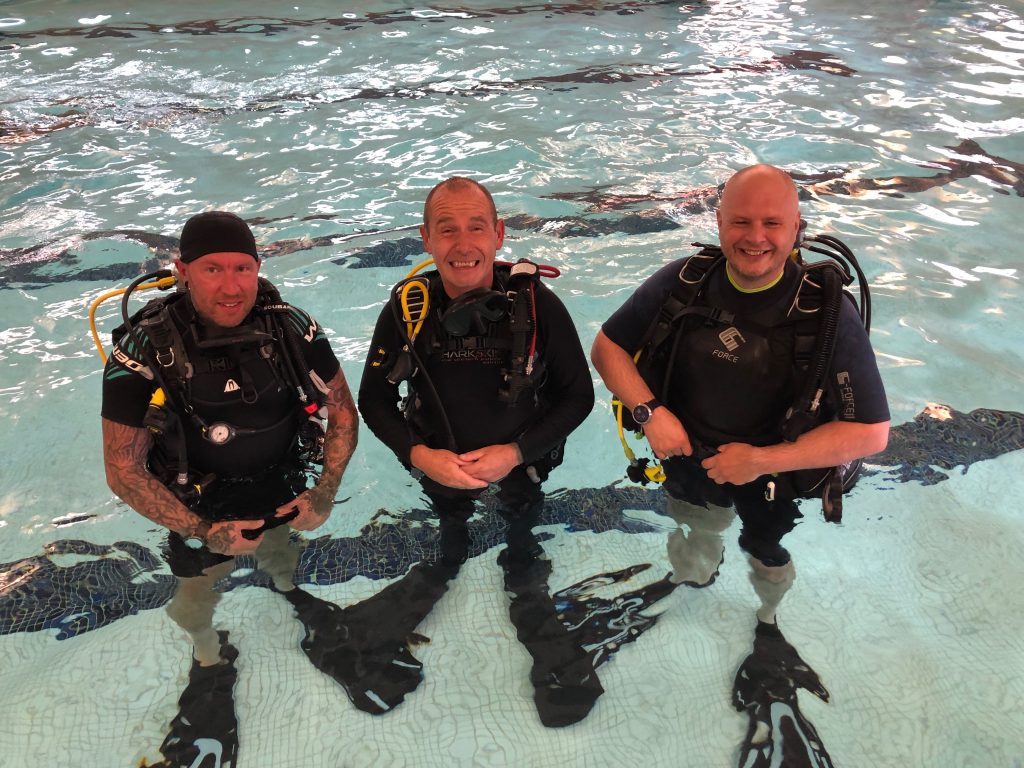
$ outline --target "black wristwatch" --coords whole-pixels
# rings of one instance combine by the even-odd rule
[[[655,409],[664,405],[656,398],[644,403],[639,404],[633,408],[631,414],[634,421],[638,426],[642,427],[648,423],[651,419]]]
[[[213,524],[206,520],[201,520],[198,524],[194,526],[187,536],[183,537],[184,544],[190,549],[197,550],[206,546],[206,538]]]

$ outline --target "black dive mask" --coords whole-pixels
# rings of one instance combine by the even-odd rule
[[[487,323],[500,320],[508,315],[508,298],[505,293],[481,287],[469,291],[454,299],[443,313],[440,319],[444,328],[451,336],[461,337],[469,335],[487,335]]]
[[[198,347],[204,350],[235,346],[249,346],[258,347],[273,342],[273,335],[257,328],[252,324],[245,324],[228,329],[213,328],[193,321],[191,328],[193,339]]]

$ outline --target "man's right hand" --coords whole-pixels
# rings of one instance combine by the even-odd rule
[[[438,483],[447,487],[461,489],[479,489],[488,487],[487,482],[471,476],[464,471],[463,467],[471,462],[463,461],[456,453],[443,449],[431,449],[424,445],[415,445],[410,452],[410,460],[413,466],[421,471],[428,477]]]
[[[262,541],[262,534],[251,540],[243,537],[242,531],[260,529],[264,524],[264,520],[244,520],[217,522],[212,525],[206,537],[206,546],[210,551],[221,554],[234,556],[254,553]]]
[[[675,456],[692,456],[692,447],[687,434],[681,423],[667,407],[662,406],[655,409],[650,420],[643,428],[644,433],[655,455],[660,461]]]

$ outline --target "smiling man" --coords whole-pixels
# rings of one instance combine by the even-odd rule
[[[795,436],[783,427],[807,377],[808,356],[816,341],[824,291],[802,279],[809,273],[797,259],[800,224],[797,189],[787,173],[768,165],[755,165],[739,171],[726,182],[717,216],[721,246],[665,266],[645,282],[603,326],[593,345],[592,361],[609,389],[620,398],[664,465],[669,512],[681,527],[669,535],[668,552],[675,582],[702,588],[713,582],[723,556],[722,533],[732,523],[734,507],[742,522],[739,544],[749,557],[753,587],[762,600],[758,620],[773,624],[776,607],[796,576],[789,553],[779,542],[801,516],[795,499],[808,493],[805,474],[839,484],[835,496],[841,497],[842,469],[859,458],[883,450],[887,441],[890,415],[869,339],[853,305],[836,292],[838,328],[831,361],[823,361],[823,404],[808,427]],[[640,350],[642,373],[633,357]]]
[[[539,484],[561,460],[562,444],[593,407],[593,390],[587,363],[570,316],[555,295],[539,281],[537,267],[529,262],[495,266],[495,257],[504,240],[504,222],[498,218],[492,197],[482,184],[457,176],[438,184],[427,196],[421,233],[425,249],[433,258],[436,271],[399,283],[378,319],[359,391],[359,407],[368,426],[420,480],[439,514],[449,561],[465,559],[467,541],[464,522],[473,511],[473,499],[491,483],[499,483],[502,512],[508,519],[510,555],[527,558],[537,547],[530,532],[544,499]],[[427,309],[419,329],[409,307],[425,295]],[[407,380],[410,394],[402,401],[398,388]]]
[[[229,212],[209,211],[189,218],[181,234],[178,291],[152,301],[115,334],[115,345],[103,376],[102,426],[105,469],[109,487],[135,511],[167,530],[166,557],[178,584],[167,613],[192,639],[194,660],[179,714],[162,749],[171,765],[197,765],[210,739],[219,740],[225,764],[232,764],[238,747],[232,696],[237,650],[212,622],[220,594],[213,586],[235,568],[235,556],[252,553],[281,592],[295,592],[293,577],[300,551],[289,543],[289,528],[307,531],[323,525],[333,510],[335,496],[357,439],[357,413],[343,373],[326,336],[310,315],[283,302],[276,289],[258,275],[260,261],[254,238],[246,222]]]
[[[441,555],[437,564],[451,579],[470,553],[467,521],[477,509],[475,501],[492,482],[497,485],[498,512],[506,522],[507,549],[500,555],[508,589],[518,595],[509,613],[534,661],[537,708],[545,725],[566,725],[583,717],[602,690],[587,655],[558,621],[547,587],[548,562],[537,559],[543,551],[532,531],[542,511],[544,496],[541,484],[561,461],[566,438],[590,413],[594,396],[588,365],[571,318],[558,298],[538,280],[540,269],[530,261],[497,265],[494,259],[504,240],[504,222],[498,218],[491,195],[480,183],[456,176],[437,185],[427,196],[421,233],[425,250],[432,256],[436,270],[397,284],[377,321],[359,391],[359,408],[368,427],[383,441],[421,484],[439,521]]]

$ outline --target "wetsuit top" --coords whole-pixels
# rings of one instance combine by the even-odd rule
[[[781,421],[803,383],[803,373],[796,370],[793,360],[793,325],[785,320],[799,280],[799,267],[789,261],[782,279],[771,288],[752,293],[741,292],[730,283],[723,264],[716,267],[709,275],[700,304],[720,308],[736,315],[732,323],[708,323],[692,318],[684,322],[665,403],[694,438],[713,447],[732,441],[766,445],[781,442]],[[884,390],[867,334],[851,301],[843,300],[832,364],[828,374],[822,421],[838,419],[871,424],[889,420],[889,412]],[[684,258],[663,267],[640,286],[601,328],[608,338],[630,353],[638,349],[646,332],[678,280]],[[675,339],[670,336],[664,346],[668,347]]]
[[[536,283],[537,356],[546,368],[536,401],[527,394],[514,406],[498,401],[501,371],[508,363],[508,350],[468,344],[459,349],[449,349],[450,337],[443,329],[438,318],[450,302],[438,278],[431,281],[429,329],[426,324],[416,340],[416,349],[437,391],[460,453],[491,445],[516,442],[526,465],[537,460],[564,440],[589,415],[594,403],[593,385],[588,365],[573,323],[562,302],[544,285]],[[411,383],[421,403],[416,415],[417,428],[406,420],[399,408],[400,389],[386,380],[389,358],[402,348],[405,341],[389,304],[385,304],[376,324],[358,395],[359,410],[370,429],[408,467],[412,445],[424,444],[432,448],[447,448],[445,434],[434,398],[418,373]]]
[[[208,425],[223,421],[240,430],[232,440],[219,446],[203,438],[196,422],[183,414],[180,419],[185,435],[190,469],[223,479],[244,478],[266,472],[294,457],[300,410],[297,397],[278,368],[282,351],[279,344],[268,343],[261,355],[260,345],[252,342],[200,348],[200,342],[207,344],[220,332],[236,334],[248,326],[261,330],[265,329],[252,312],[245,322],[234,329],[213,329],[197,318],[187,295],[172,302],[169,313],[178,330],[194,373],[185,390],[187,400]],[[130,427],[142,427],[152,393],[158,387],[153,380],[124,366],[111,355],[104,370],[102,417]],[[294,324],[306,363],[325,383],[335,376],[340,366],[326,337],[313,318],[293,306],[283,322]],[[127,333],[117,344],[127,357],[146,365],[133,338]],[[242,430],[260,430],[249,435]]]

